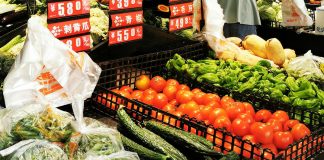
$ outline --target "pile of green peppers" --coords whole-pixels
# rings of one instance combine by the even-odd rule
[[[193,79],[195,79],[199,82],[206,82],[218,86],[224,87],[241,93],[249,91],[268,99],[272,99],[296,106],[304,107],[317,112],[324,114],[324,91],[318,88],[314,82],[311,82],[304,78],[295,78],[286,75],[284,70],[270,67],[272,66],[268,61],[262,60],[257,65],[253,66],[242,64],[236,61],[207,59],[195,61],[183,58],[177,54],[167,62],[166,67],[168,70],[175,71],[179,73],[185,73]]]

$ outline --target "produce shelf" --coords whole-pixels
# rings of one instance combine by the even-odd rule
[[[141,123],[146,119],[153,119],[173,127],[188,131],[207,138],[213,141],[216,151],[226,152],[234,150],[239,153],[242,160],[244,155],[251,158],[262,159],[297,159],[314,157],[323,152],[324,143],[324,137],[323,128],[317,128],[324,126],[321,123],[321,117],[311,116],[307,117],[304,110],[297,114],[296,109],[287,110],[284,106],[276,105],[267,107],[272,111],[280,109],[293,112],[289,115],[293,118],[297,115],[302,116],[301,121],[310,126],[312,134],[293,144],[283,151],[283,155],[277,157],[267,149],[260,153],[255,152],[260,149],[260,146],[254,145],[248,141],[242,141],[240,137],[235,136],[223,130],[213,128],[213,126],[208,126],[203,123],[185,116],[179,117],[138,101],[132,100],[115,93],[110,89],[118,88],[124,85],[130,86],[134,88],[135,81],[140,75],[145,74],[151,77],[158,75],[162,75],[169,78],[176,78],[180,82],[186,84],[191,88],[198,87],[207,92],[217,93],[223,95],[231,93],[227,90],[222,91],[213,89],[213,87],[205,84],[200,84],[192,80],[176,74],[167,74],[164,69],[166,62],[173,57],[174,54],[178,53],[185,58],[189,58],[194,60],[201,59],[206,57],[207,49],[206,44],[202,43],[198,43],[166,51],[153,53],[139,56],[120,59],[104,62],[99,64],[103,70],[97,86],[90,100],[89,108],[110,117],[116,119],[116,111],[121,103],[126,107],[128,112],[137,123]],[[245,98],[240,100],[247,100],[246,96],[240,94],[240,97]],[[264,108],[257,105],[255,107],[256,110]],[[253,147],[251,150],[246,150],[247,146]],[[266,103],[260,103],[264,106],[267,106]],[[237,144],[236,140],[243,143]],[[256,104],[252,98],[253,104]],[[232,97],[236,98],[237,94]],[[306,123],[307,120],[311,123]],[[109,95],[104,96],[103,94]]]

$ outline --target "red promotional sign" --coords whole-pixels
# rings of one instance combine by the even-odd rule
[[[135,25],[142,24],[143,22],[143,11],[135,11],[137,12],[132,12],[117,14],[113,14],[111,15],[111,19],[112,25],[111,23],[111,28],[117,28],[122,27]]]
[[[188,2],[188,3],[177,4],[175,5],[171,5],[170,8],[171,13],[170,17],[175,17],[191,14],[193,13],[193,4],[192,2]]]
[[[119,10],[135,8],[141,8],[142,6],[142,1],[144,0],[109,0],[109,8],[111,11],[115,10]]]
[[[123,29],[114,30],[110,30],[108,34],[109,36],[109,45],[110,45],[127,42],[127,41],[131,41],[135,40],[142,39],[143,34],[143,30],[142,26],[134,26],[136,27],[132,27]]]
[[[66,17],[78,15],[87,14],[90,12],[90,0],[68,0],[70,1],[52,2],[48,2],[48,19],[50,19]]]
[[[69,36],[86,33],[90,31],[90,23],[89,18],[84,18],[82,19],[73,20],[67,21],[54,23],[48,24],[48,28],[55,37],[57,38]]]
[[[82,36],[78,36],[74,37],[61,40],[63,43],[67,44],[70,48],[76,52],[81,51],[89,50],[90,48],[90,35],[84,35]]]
[[[192,27],[192,15],[188,16],[187,16],[176,18],[170,19],[169,26],[169,31],[172,31],[179,30],[187,28]]]

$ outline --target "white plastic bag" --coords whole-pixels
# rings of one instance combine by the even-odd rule
[[[82,101],[90,97],[95,87],[100,75],[101,71],[100,67],[92,61],[90,57],[85,53],[77,53],[70,49],[66,44],[55,38],[49,30],[41,24],[44,24],[43,20],[37,16],[33,16],[28,21],[27,36],[26,41],[20,55],[18,55],[14,64],[4,82],[4,94],[6,106],[8,108],[15,108],[31,104],[38,104],[49,105],[53,107],[57,107],[71,103],[74,97],[81,97]]]
[[[133,152],[123,151],[119,151],[121,152],[114,153],[108,156],[91,156],[91,155],[86,158],[86,160],[139,160],[138,154]]]
[[[305,4],[304,0],[282,0],[282,10],[283,26],[310,26],[313,24],[313,20],[312,19],[309,15],[306,7]]]

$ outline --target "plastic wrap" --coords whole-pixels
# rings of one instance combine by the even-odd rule
[[[141,159],[139,158],[137,153],[125,151],[119,151],[121,152],[114,153],[108,156],[91,156],[91,155],[86,158],[86,160],[137,160]]]
[[[296,58],[289,62],[288,66],[286,67],[286,71],[287,71],[289,75],[296,77],[306,77],[304,78],[320,81],[324,81],[324,73],[323,75],[324,67],[324,58],[322,57],[315,56],[310,52],[312,51],[308,51],[304,56],[300,56]]]
[[[27,141],[22,141],[11,147],[4,150],[0,152],[0,156],[2,155],[4,158],[1,159],[10,160],[68,160],[68,158],[66,154],[63,150],[63,149],[56,145],[44,140],[25,140]]]
[[[313,20],[312,19],[309,15],[304,0],[282,0],[282,10],[283,26],[310,26],[313,24]]]

